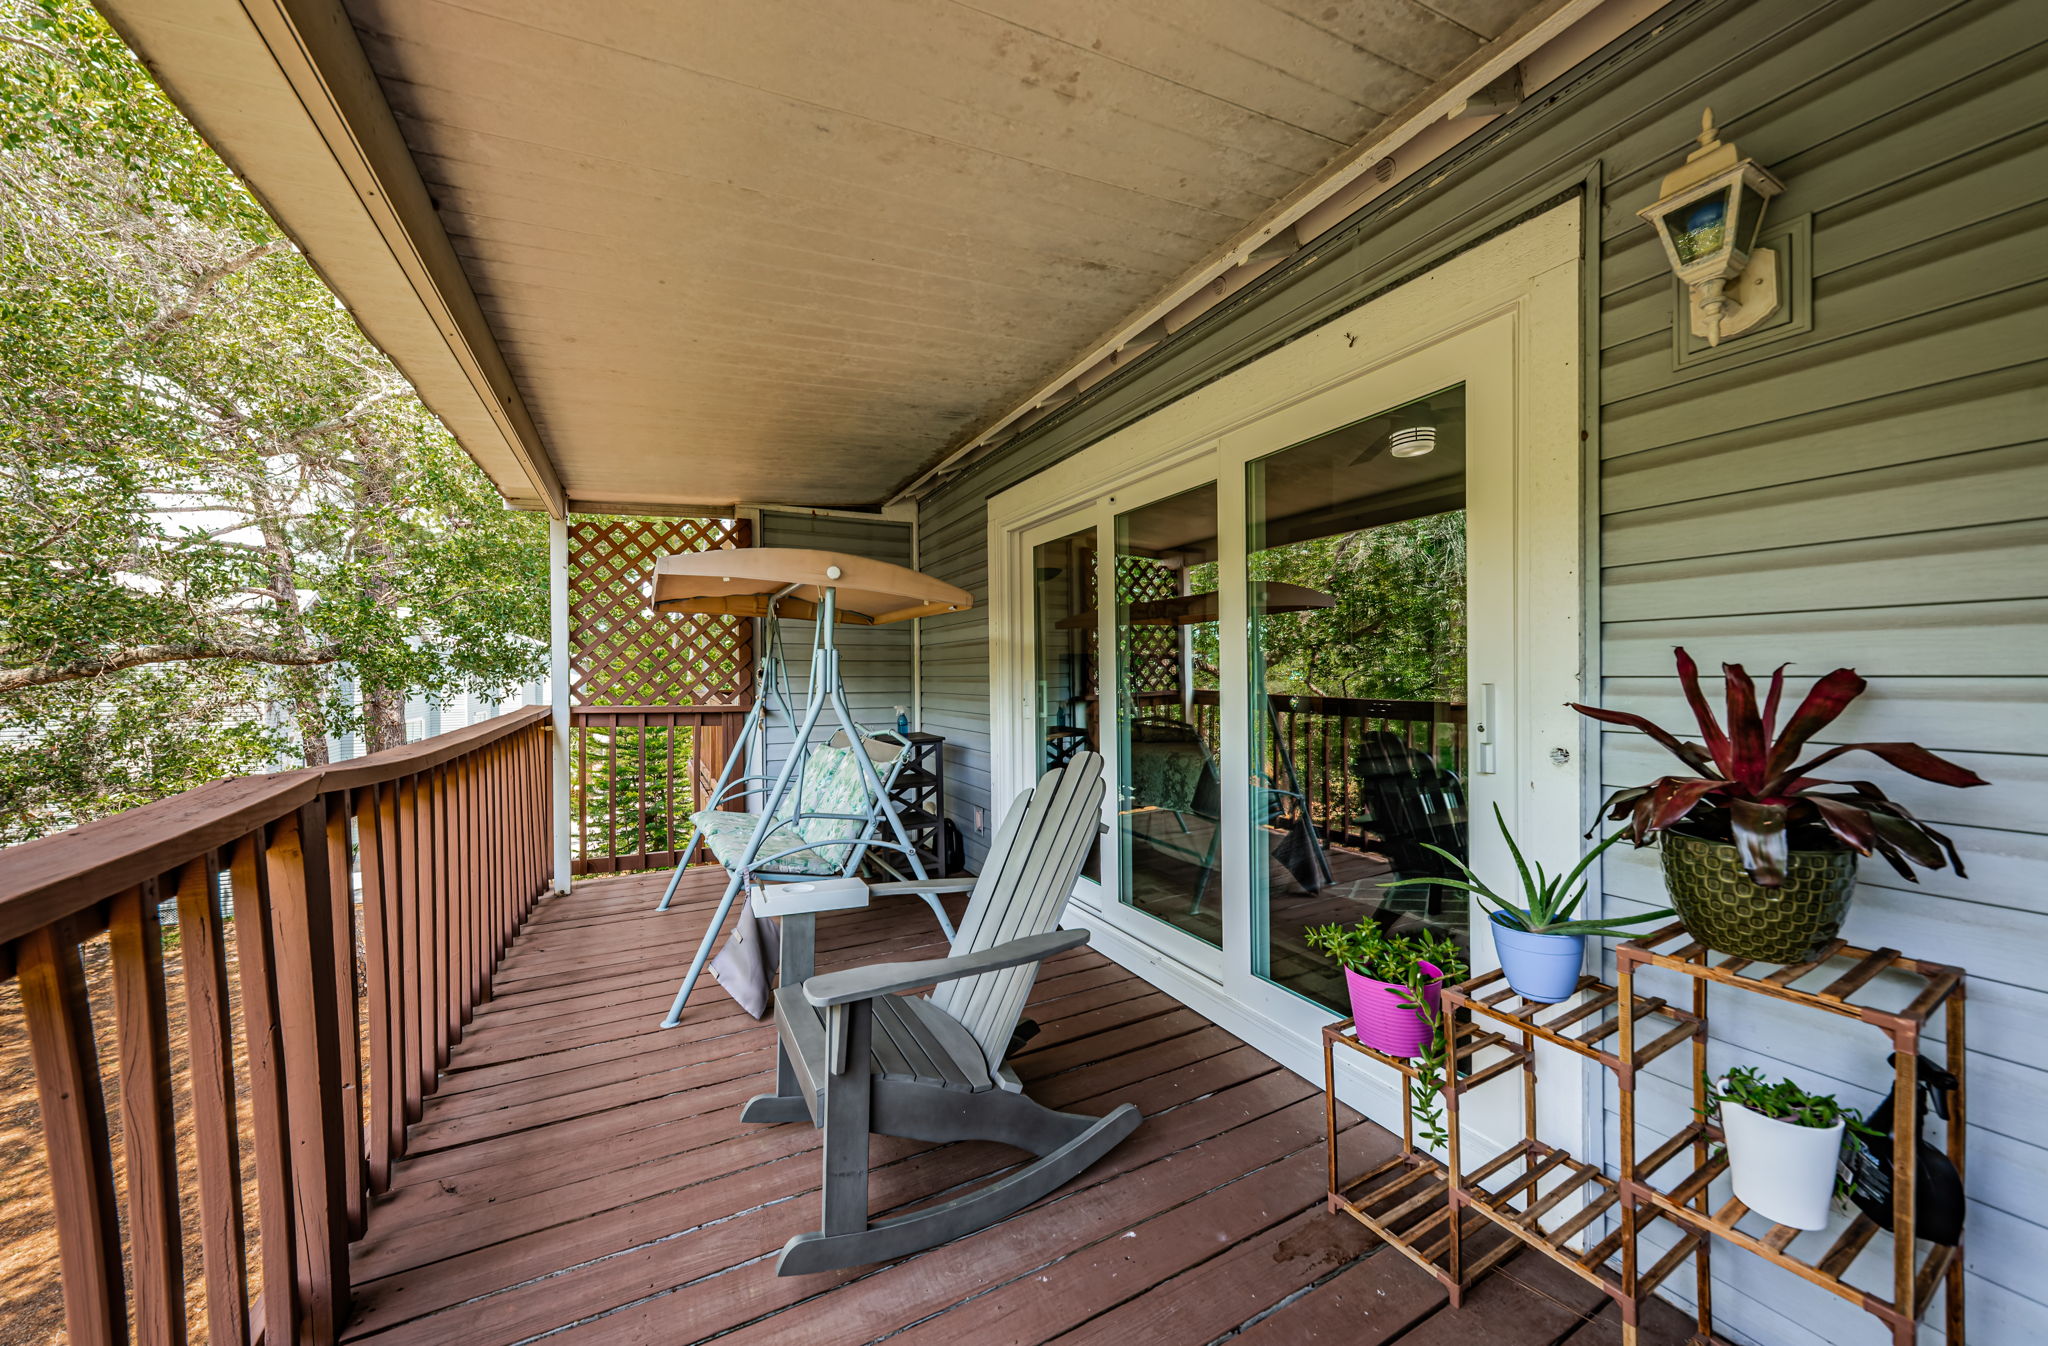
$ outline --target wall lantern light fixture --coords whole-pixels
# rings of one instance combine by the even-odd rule
[[[1655,227],[1675,273],[1688,290],[1691,329],[1711,346],[1749,329],[1775,312],[1779,306],[1778,259],[1772,250],[1754,248],[1768,200],[1783,191],[1782,183],[1752,160],[1739,157],[1735,145],[1720,141],[1710,109],[1704,110],[1698,144],[1681,167],[1663,178],[1658,201],[1638,214]]]

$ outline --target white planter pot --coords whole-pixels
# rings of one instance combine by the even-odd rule
[[[1807,1127],[1772,1118],[1742,1106],[1723,1102],[1719,1108],[1735,1196],[1757,1214],[1773,1222],[1808,1231],[1826,1227],[1846,1124],[1840,1121],[1828,1128]]]

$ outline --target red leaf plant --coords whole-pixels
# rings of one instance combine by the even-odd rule
[[[1722,665],[1726,686],[1726,727],[1718,721],[1701,688],[1695,660],[1681,647],[1675,650],[1678,674],[1704,744],[1685,741],[1639,715],[1573,703],[1573,709],[1596,720],[1639,729],[1671,752],[1697,774],[1665,776],[1647,785],[1617,790],[1602,806],[1609,820],[1630,822],[1626,829],[1636,846],[1646,845],[1650,834],[1688,820],[1688,833],[1734,842],[1747,875],[1763,888],[1782,885],[1794,841],[1804,850],[1831,847],[1830,837],[1863,855],[1880,854],[1903,877],[1917,882],[1912,864],[1935,870],[1952,863],[1959,877],[1966,872],[1951,839],[1924,825],[1869,781],[1819,779],[1811,773],[1845,754],[1862,750],[1916,777],[1957,788],[1988,784],[1982,778],[1911,743],[1855,743],[1831,747],[1799,762],[1806,745],[1866,689],[1867,683],[1850,668],[1838,668],[1817,681],[1780,731],[1778,721],[1786,664],[1774,671],[1760,707],[1755,682],[1741,665]]]

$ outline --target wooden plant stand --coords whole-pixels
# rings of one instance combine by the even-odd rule
[[[1961,1247],[1932,1246],[1916,1255],[1915,1181],[1894,1182],[1889,1292],[1852,1285],[1846,1274],[1882,1227],[1862,1213],[1816,1257],[1793,1250],[1804,1231],[1755,1219],[1741,1227],[1749,1208],[1735,1198],[1713,1209],[1708,1187],[1728,1169],[1719,1127],[1707,1119],[1703,1058],[1691,1072],[1697,1119],[1641,1157],[1636,1154],[1635,1069],[1646,1063],[1656,1043],[1637,1047],[1630,1017],[1622,1020],[1619,1051],[1622,1224],[1629,1229],[1644,1207],[1689,1229],[1764,1257],[1872,1313],[1888,1326],[1895,1346],[1910,1346],[1937,1289],[1943,1287],[1947,1346],[1964,1346],[1964,1263]],[[1632,987],[1640,969],[1655,968],[1691,978],[1693,1016],[1704,1022],[1710,985],[1734,989],[1866,1022],[1889,1036],[1896,1060],[1892,1151],[1910,1166],[1918,1141],[1917,1057],[1926,1026],[1938,1011],[1946,1014],[1946,1067],[1958,1082],[1949,1102],[1946,1150],[1959,1172],[1963,1171],[1966,1128],[1964,974],[1955,967],[1904,957],[1894,949],[1865,950],[1836,941],[1813,960],[1752,975],[1751,960],[1714,955],[1674,923],[1616,948],[1618,993],[1622,1004],[1638,1004]],[[1903,1009],[1887,1010],[1867,1003],[1881,985],[1908,997]],[[1632,1236],[1624,1239],[1624,1280],[1636,1275]],[[1672,1182],[1658,1176],[1683,1155],[1690,1161]],[[1700,1303],[1703,1332],[1710,1321],[1703,1285]]]
[[[1698,1342],[1711,1342],[1708,1239],[1689,1229],[1649,1272],[1638,1272],[1634,1254],[1641,1224],[1624,1199],[1622,1185],[1592,1164],[1537,1139],[1537,1040],[1547,1042],[1632,1079],[1632,1069],[1690,1042],[1695,1074],[1704,1066],[1705,1039],[1703,1017],[1653,999],[1632,1002],[1633,1013],[1622,1013],[1623,993],[1587,975],[1569,998],[1553,1005],[1521,999],[1497,969],[1443,993],[1449,1025],[1448,1051],[1459,1052],[1461,1030],[1508,1036],[1521,1044],[1516,1058],[1455,1081],[1446,1089],[1450,1202],[1474,1210],[1512,1236],[1509,1246],[1528,1245],[1610,1296],[1620,1309],[1624,1346],[1637,1342],[1640,1305],[1691,1256],[1698,1293]],[[1469,1173],[1463,1167],[1460,1097],[1516,1064],[1521,1065],[1523,1138]],[[1619,1206],[1618,1227],[1577,1249],[1571,1242]],[[1634,1038],[1648,1039],[1628,1064],[1622,1044]],[[1620,1276],[1605,1265],[1617,1250],[1625,1256]],[[1458,1009],[1470,1012],[1472,1028],[1460,1030]]]
[[[1416,1145],[1406,1091],[1420,1070],[1415,1060],[1393,1057],[1358,1042],[1350,1019],[1323,1028],[1323,1044],[1329,1211],[1347,1213],[1446,1287],[1450,1307],[1460,1307],[1465,1290],[1518,1246],[1512,1238],[1483,1239],[1491,1227],[1478,1214],[1459,1214],[1448,1198],[1447,1172],[1443,1163]],[[1402,1132],[1400,1153],[1359,1176],[1345,1180],[1340,1167],[1336,1110],[1335,1053],[1340,1047],[1382,1064],[1402,1076]],[[1480,1073],[1490,1076],[1517,1065],[1523,1050],[1498,1034],[1475,1034],[1456,1050],[1447,1049],[1447,1059],[1469,1070],[1479,1051],[1498,1046],[1507,1052],[1503,1060],[1490,1062]],[[1447,1122],[1454,1138],[1456,1133],[1448,1088],[1445,1092]],[[1468,1248],[1476,1239],[1486,1246]]]

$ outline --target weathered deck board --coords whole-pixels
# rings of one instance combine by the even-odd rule
[[[657,879],[591,881],[536,911],[481,1004],[353,1253],[356,1301],[346,1340],[377,1346],[509,1346],[546,1334],[564,1346],[622,1342],[844,1346],[849,1343],[1217,1341],[1492,1342],[1545,1346],[1606,1341],[1598,1296],[1528,1255],[1452,1316],[1437,1285],[1348,1220],[1323,1213],[1322,1113],[1318,1090],[1206,1020],[1086,949],[1048,963],[1027,1012],[1043,1030],[1014,1063],[1035,1097],[1060,1108],[1100,1114],[1128,1100],[1148,1118],[1129,1141],[1063,1191],[1002,1225],[891,1266],[778,1279],[771,1254],[816,1219],[820,1135],[809,1126],[741,1127],[736,1106],[767,1085],[773,1029],[746,1016],[707,978],[678,1030],[654,1028],[717,894],[709,876],[687,885],[670,914],[652,912]],[[874,1141],[875,1212],[912,1208],[1004,1170],[1018,1155],[994,1144],[928,1146],[886,1138]],[[939,954],[943,940],[921,903],[907,902],[820,922],[822,967]],[[1347,1114],[1343,1133],[1354,1163],[1391,1151],[1391,1136]],[[1644,1346],[1682,1341],[1682,1323],[1659,1317]]]

